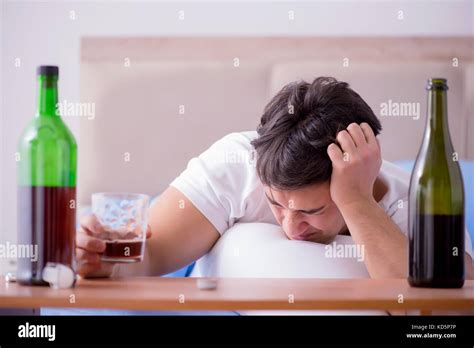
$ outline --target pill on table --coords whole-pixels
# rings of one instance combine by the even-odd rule
[[[217,288],[217,279],[209,278],[201,278],[197,279],[197,287],[201,290],[212,290]]]
[[[16,275],[14,273],[10,272],[8,272],[5,276],[5,281],[8,283],[12,282],[16,282]]]

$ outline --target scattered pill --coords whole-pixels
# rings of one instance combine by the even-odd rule
[[[16,282],[16,275],[13,273],[12,272],[8,272],[5,276],[5,281],[8,283]]]
[[[217,279],[209,278],[201,278],[197,279],[197,287],[201,290],[212,290],[217,288]]]

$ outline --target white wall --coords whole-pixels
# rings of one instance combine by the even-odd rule
[[[317,1],[281,2],[271,1],[249,2],[207,2],[189,1],[185,3],[151,1],[145,2],[113,1],[61,2],[1,1],[1,27],[0,156],[0,243],[16,240],[16,196],[15,159],[16,143],[20,133],[28,120],[34,116],[36,104],[35,68],[42,64],[55,64],[60,66],[60,100],[79,101],[79,84],[80,38],[84,36],[225,36],[229,35],[246,36],[297,36],[301,35],[316,36],[473,36],[473,1]],[[66,119],[79,142],[88,140],[77,133],[78,125],[75,119]],[[178,20],[178,13],[184,10],[184,20]],[[294,11],[294,20],[290,21],[288,11]],[[17,58],[22,62],[20,67],[14,66]],[[73,10],[75,19],[71,18]]]

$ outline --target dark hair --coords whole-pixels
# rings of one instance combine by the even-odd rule
[[[301,81],[288,84],[274,97],[265,108],[257,129],[258,137],[251,142],[257,153],[256,169],[259,177],[263,184],[279,189],[297,189],[308,185],[325,182],[330,179],[332,171],[332,164],[327,152],[327,148],[330,143],[336,142],[336,136],[339,131],[347,128],[349,124],[366,122],[370,125],[376,135],[382,130],[380,122],[367,103],[355,92],[350,88],[348,83],[339,81],[331,77],[318,77],[311,83]]]

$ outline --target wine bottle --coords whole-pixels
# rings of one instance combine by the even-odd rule
[[[447,92],[448,88],[446,79],[440,78],[433,78],[428,81],[428,103],[427,118],[423,140],[411,177],[409,191],[409,274],[408,281],[410,285],[415,287],[456,288],[462,287],[464,283],[464,242],[465,231],[464,224],[464,192],[462,176],[458,160],[451,141],[448,124],[447,105]]]
[[[41,66],[37,69],[38,91],[38,105],[36,115],[31,121],[21,135],[18,145],[18,242],[22,245],[32,246],[31,250],[36,250],[36,255],[18,258],[17,280],[20,284],[35,285],[44,285],[48,284],[42,279],[42,270],[48,262],[61,263],[75,270],[76,172],[76,165],[77,147],[74,137],[59,115],[57,106],[58,100],[58,89],[57,85],[59,70],[57,66]]]

